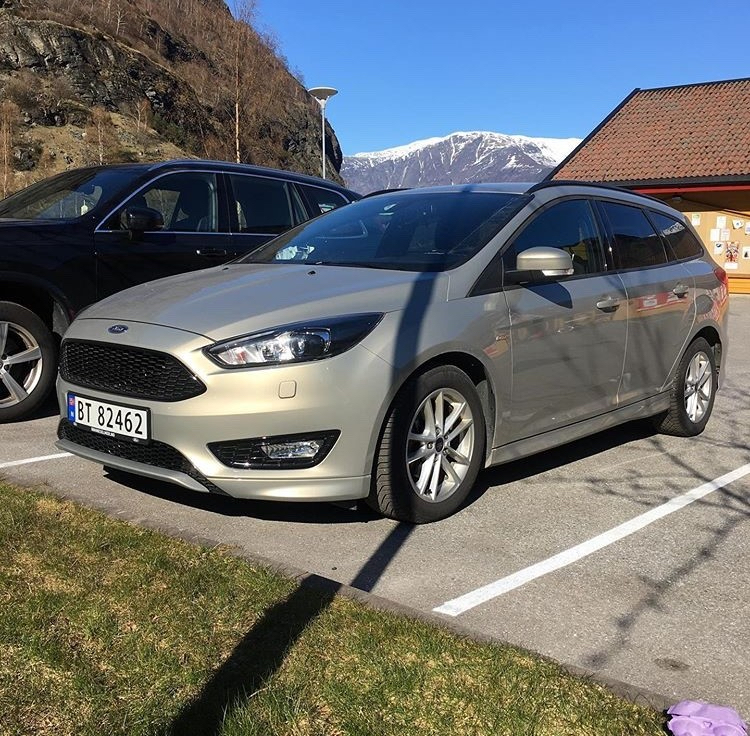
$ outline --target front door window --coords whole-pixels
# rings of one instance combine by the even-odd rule
[[[218,232],[218,203],[216,177],[214,173],[194,172],[179,172],[159,178],[126,202],[125,206],[149,207],[160,212],[164,222],[163,230],[167,232]]]

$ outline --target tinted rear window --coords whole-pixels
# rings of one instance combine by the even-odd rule
[[[300,184],[300,186],[311,205],[315,214],[325,213],[348,203],[344,196],[336,192],[318,187]]]
[[[679,260],[703,255],[703,247],[686,225],[664,214],[650,211],[651,218],[665,241],[673,259]]]
[[[600,202],[606,215],[614,241],[615,261],[617,268],[624,269],[641,268],[667,263],[667,257],[661,239],[656,232],[643,211],[637,207],[608,202]]]

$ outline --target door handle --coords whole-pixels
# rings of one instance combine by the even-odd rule
[[[196,255],[207,256],[226,256],[228,252],[224,249],[209,247],[207,248],[196,249]]]
[[[675,295],[681,298],[686,296],[689,290],[688,286],[682,283],[678,283],[672,290]]]
[[[620,304],[620,300],[612,297],[608,297],[605,299],[601,300],[596,303],[596,307],[600,310],[606,312],[614,312],[619,308]]]

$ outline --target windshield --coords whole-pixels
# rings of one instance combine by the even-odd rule
[[[28,220],[65,220],[78,218],[93,210],[100,202],[104,202],[118,193],[141,173],[131,169],[80,169],[61,174],[34,184],[0,201],[0,218]]]
[[[328,213],[288,232],[240,259],[239,263],[295,263],[304,262],[314,265],[356,266],[417,271],[444,271],[458,266],[483,248],[529,198],[515,194],[465,190],[445,192],[423,192],[412,190],[408,192],[386,194],[364,199]]]

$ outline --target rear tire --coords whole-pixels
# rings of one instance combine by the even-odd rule
[[[654,419],[654,426],[661,433],[682,437],[695,436],[703,432],[713,408],[718,381],[714,352],[708,342],[702,338],[697,338],[688,347],[677,365],[673,377],[669,410]]]
[[[484,462],[485,430],[482,408],[475,386],[466,374],[454,366],[441,366],[428,371],[407,383],[395,399],[382,430],[374,464],[371,491],[366,503],[378,512],[390,518],[413,523],[425,523],[445,518],[457,510],[467,497]]]
[[[55,379],[57,367],[57,347],[53,335],[41,319],[29,309],[13,303],[0,301],[0,423],[10,422],[27,417],[42,404],[49,394]]]

